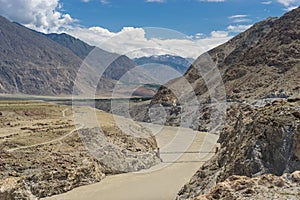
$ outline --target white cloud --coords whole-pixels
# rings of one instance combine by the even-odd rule
[[[0,0],[0,14],[12,20],[18,22],[30,28],[43,32],[53,32],[58,31],[61,27],[65,27],[75,21],[69,14],[64,14],[60,11],[61,5],[58,0],[29,0],[31,1],[25,0]]]
[[[203,38],[205,38],[205,34],[201,33],[197,33],[196,35],[191,37],[192,38],[198,39]]]
[[[250,28],[252,25],[239,25],[233,26],[235,25],[231,25],[227,27],[227,29],[229,32],[238,33],[242,32]]]
[[[229,19],[243,18],[248,17],[248,15],[232,15],[234,16],[230,16]]]
[[[250,16],[248,15],[244,15],[238,14],[240,15],[235,15],[227,17],[230,19],[235,23],[247,22],[251,22],[252,20],[248,18]]]
[[[75,27],[65,32],[69,34],[89,43],[89,44],[97,46],[105,50],[121,54],[125,54],[130,57],[136,57],[167,54],[178,55],[184,57],[188,57],[197,58],[201,54],[208,50],[217,46],[229,40],[232,37],[225,31],[213,31],[209,37],[203,37],[203,34],[197,34],[193,36],[194,40],[188,39],[192,37],[172,39],[146,38],[146,30],[148,29],[129,27],[125,27],[120,31],[115,33],[103,28],[99,27],[84,28],[80,27]],[[158,28],[158,33],[166,30]],[[167,33],[171,35],[173,33]],[[151,31],[153,31],[152,27]]]
[[[85,3],[91,2],[90,1],[90,0],[80,0]]]
[[[228,37],[228,32],[224,31],[212,31],[211,33],[211,37],[214,38],[223,38]]]
[[[261,3],[261,4],[268,5],[272,4],[274,2],[270,1],[264,1],[262,2]]]

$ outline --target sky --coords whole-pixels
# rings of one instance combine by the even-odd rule
[[[60,33],[65,32],[88,43],[109,51],[127,55],[131,57],[149,56],[155,54],[169,54],[178,55],[183,57],[196,58],[202,53],[227,41],[239,33],[249,28],[253,24],[270,16],[278,17],[300,5],[300,0],[0,0],[0,15],[24,25],[29,28],[46,33]]]

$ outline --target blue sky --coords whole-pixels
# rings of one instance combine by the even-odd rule
[[[120,31],[124,27],[128,26],[133,27],[160,27],[173,29],[188,35],[194,35],[198,33],[210,34],[210,31],[226,29],[227,26],[234,24],[251,24],[271,16],[280,16],[285,12],[286,6],[276,1],[269,4],[263,4],[262,2],[269,2],[258,0],[230,0],[223,2],[202,2],[194,0],[169,0],[161,3],[157,2],[148,2],[141,0],[112,0],[102,4],[100,0],[91,0],[86,3],[80,0],[62,0],[64,11],[70,13],[72,17],[78,19],[80,24],[84,26],[100,26],[108,29],[114,32]],[[229,17],[235,15],[247,15],[243,21],[237,23],[234,19]]]
[[[200,54],[221,44],[229,40],[236,35],[251,27],[255,23],[271,16],[279,17],[288,11],[300,5],[300,0],[29,0],[0,0],[0,14],[29,28],[46,33],[60,33],[65,32],[88,43],[99,47],[108,51],[126,55],[130,57],[135,57],[168,54],[176,55],[184,57],[197,58]]]

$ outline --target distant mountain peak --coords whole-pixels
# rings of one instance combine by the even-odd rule
[[[195,59],[187,58],[183,58],[183,57],[166,54],[164,55],[153,55],[148,57],[144,56],[145,57],[135,58],[134,60],[138,65],[155,64],[159,64],[168,66],[179,72],[180,74],[184,74],[190,66],[194,60]]]

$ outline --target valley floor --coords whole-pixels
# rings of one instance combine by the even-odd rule
[[[0,154],[1,160],[0,169],[0,199],[31,199],[52,196],[44,199],[89,199],[120,200],[124,199],[137,200],[143,199],[154,200],[158,199],[163,200],[175,199],[178,191],[186,183],[205,161],[214,155],[217,136],[184,128],[170,127],[136,122],[120,116],[113,115],[85,106],[73,107],[54,104],[41,101],[9,100],[1,100],[0,105]],[[119,155],[115,157],[100,157],[99,162],[92,156],[82,143],[82,139],[77,132],[85,130],[93,143],[93,128],[100,125],[105,134],[103,139],[110,141],[118,147],[112,150],[109,144],[101,146],[103,152],[111,151],[113,155]],[[122,168],[121,172],[131,172],[126,174],[112,175],[120,172],[113,170],[104,164],[117,164]],[[126,130],[134,130],[137,135],[126,134]],[[163,162],[160,163],[156,153],[159,146],[159,155]],[[126,156],[130,151],[135,157]],[[155,135],[156,140],[150,135]],[[86,133],[82,132],[81,137]]]

